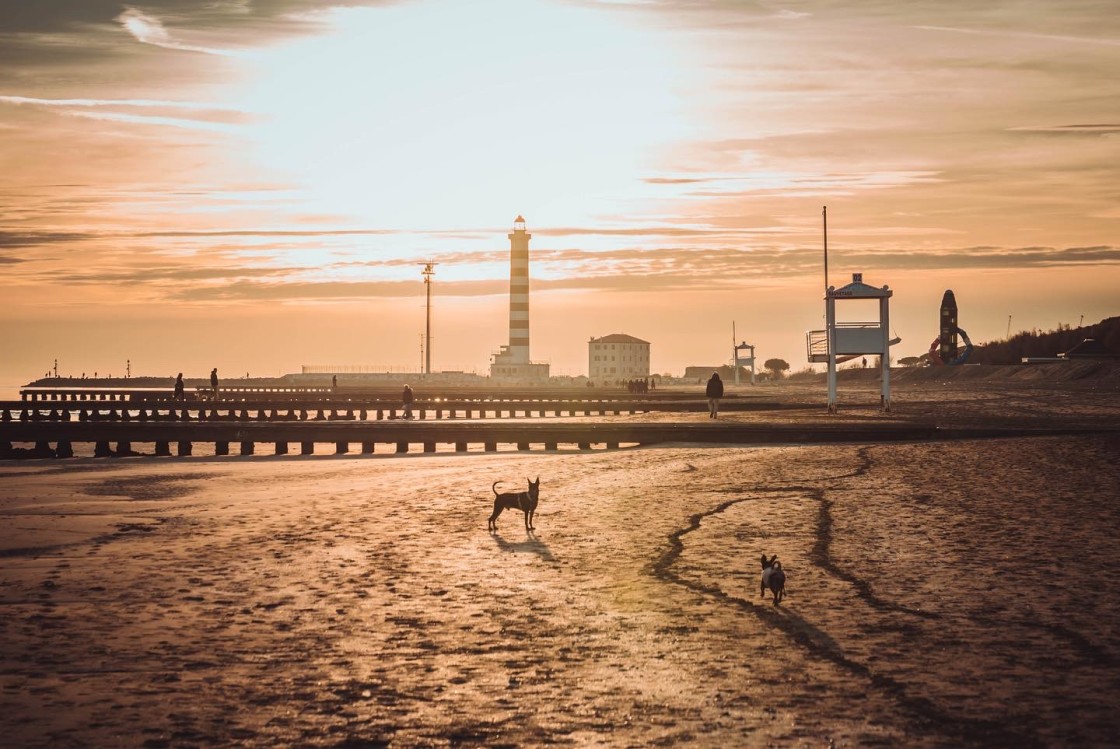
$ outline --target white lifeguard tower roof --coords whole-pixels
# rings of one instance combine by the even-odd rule
[[[829,287],[827,293],[827,298],[888,298],[894,295],[887,285],[880,288],[863,283],[862,273],[853,273],[853,279],[851,283],[839,288]]]

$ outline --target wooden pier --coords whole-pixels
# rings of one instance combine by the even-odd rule
[[[176,401],[167,393],[102,391],[93,399],[54,397],[0,402],[0,458],[75,456],[75,445],[92,445],[93,457],[127,456],[141,453],[159,456],[192,455],[200,444],[216,455],[315,454],[317,445],[327,445],[337,454],[407,453],[411,451],[493,452],[500,450],[612,449],[627,446],[684,443],[744,445],[906,441],[1048,433],[1070,433],[1070,429],[946,429],[928,421],[879,420],[859,421],[814,418],[785,421],[699,420],[687,414],[707,411],[703,397],[679,393],[649,395],[519,392],[465,392],[420,399],[414,404],[414,420],[403,420],[399,400],[387,393],[340,393],[321,390],[283,393],[250,392],[214,400]],[[725,398],[720,411],[804,409],[805,405],[783,403],[754,396]],[[681,421],[612,418],[653,412],[680,412]]]
[[[84,421],[28,421],[8,421],[0,424],[0,449],[13,443],[34,443],[43,452],[51,451],[60,458],[73,455],[73,443],[95,443],[95,456],[130,455],[136,443],[154,443],[154,455],[182,455],[191,455],[195,443],[213,443],[216,455],[228,455],[235,444],[240,455],[257,455],[258,445],[267,445],[273,454],[288,454],[294,444],[301,454],[313,454],[315,444],[331,444],[337,454],[386,452],[405,453],[417,446],[424,452],[436,452],[438,445],[453,446],[456,452],[467,452],[470,445],[481,446],[484,451],[495,452],[500,444],[515,446],[519,450],[556,450],[562,445],[588,450],[595,446],[611,449],[626,445],[645,445],[675,443],[776,444],[781,443],[922,440],[937,438],[935,426],[898,424],[807,426],[783,424],[758,425],[727,422],[701,423],[673,423],[522,421],[406,421],[368,422],[346,421]]]

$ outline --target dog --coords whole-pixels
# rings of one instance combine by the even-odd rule
[[[539,497],[540,480],[539,475],[535,481],[528,481],[528,490],[523,492],[497,493],[496,488],[500,481],[493,482],[492,489],[495,495],[494,506],[492,514],[488,520],[488,529],[495,532],[497,519],[505,509],[518,509],[524,513],[525,526],[527,531],[535,530],[532,522],[538,505]]]
[[[773,595],[773,605],[778,605],[784,595],[785,575],[775,554],[768,560],[765,554],[761,555],[761,574],[760,595],[764,598],[768,587]]]

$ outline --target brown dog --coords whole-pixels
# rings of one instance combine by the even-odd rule
[[[496,531],[496,520],[505,509],[518,509],[524,513],[525,524],[526,530],[534,530],[532,520],[538,504],[540,480],[539,476],[535,482],[528,481],[528,490],[524,492],[496,493],[496,487],[501,481],[497,481],[491,486],[495,496],[493,513],[488,520],[488,528]]]

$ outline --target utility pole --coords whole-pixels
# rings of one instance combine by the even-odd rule
[[[1007,331],[1005,337],[1005,339],[1009,340],[1010,334],[1010,329],[1012,316],[1010,315],[1008,316]]]
[[[822,206],[822,213],[823,235],[824,265],[824,286],[826,297],[828,290],[828,259],[827,226],[827,206]]]
[[[435,272],[434,267],[437,263],[430,260],[423,264],[423,269],[422,274],[426,288],[426,326],[424,338],[425,345],[422,346],[424,359],[423,364],[423,370],[424,374],[431,375],[431,282]]]
[[[733,319],[732,326],[733,330],[732,334],[733,352],[733,357],[734,381],[737,386],[740,383],[738,349],[736,343],[736,335],[735,322]]]

